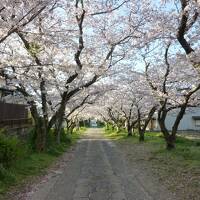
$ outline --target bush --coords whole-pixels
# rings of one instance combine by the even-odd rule
[[[0,180],[5,182],[6,183],[11,183],[16,181],[16,179],[14,175],[15,174],[13,174],[9,171],[5,169],[1,164],[0,167]]]
[[[66,129],[62,129],[61,132],[61,142],[68,144],[70,144],[72,141],[70,134],[69,134],[64,130]]]
[[[35,151],[36,149],[35,141],[36,139],[35,128],[31,128],[28,133],[27,142],[28,148],[30,152],[30,153]]]
[[[200,146],[200,141],[197,141],[196,144],[196,146]]]
[[[10,137],[5,135],[1,133],[0,134],[0,165],[1,165],[6,168],[11,166],[13,162],[14,162],[25,153],[25,149],[18,139],[15,137]]]

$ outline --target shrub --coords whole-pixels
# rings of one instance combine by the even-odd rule
[[[64,128],[61,130],[61,142],[68,144],[69,144],[73,141],[70,140],[72,140],[70,134],[67,133]]]
[[[200,141],[197,141],[196,144],[196,146],[200,146]]]
[[[11,172],[7,170],[1,165],[0,166],[0,180],[5,182],[6,183],[12,183],[16,181],[15,175],[11,173]]]
[[[18,139],[15,137],[10,137],[5,135],[1,133],[0,136],[0,165],[2,165],[4,167],[10,167],[12,164],[14,162],[25,153],[26,150],[25,149]]]
[[[27,142],[28,147],[29,151],[32,151],[30,153],[34,151],[35,151],[36,147],[35,142],[36,136],[35,132],[35,128],[31,128],[28,133]]]

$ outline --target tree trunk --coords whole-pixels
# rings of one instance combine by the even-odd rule
[[[141,122],[140,122],[141,120],[140,111],[137,112],[139,112],[138,115],[138,123],[139,129],[138,127],[139,135],[139,141],[142,142],[144,141],[144,137],[146,129],[156,110],[156,106],[152,107],[148,114],[148,116],[144,121],[144,125],[145,126],[141,127]]]
[[[75,127],[75,123],[72,123],[70,129],[70,133],[73,134],[73,131]]]
[[[149,124],[149,123],[151,120],[156,110],[157,106],[153,106],[155,107],[152,107],[148,114],[148,116],[145,120],[144,122],[143,131],[145,132],[147,127]]]
[[[143,142],[144,140],[144,134],[145,130],[144,132],[141,126],[141,115],[139,107],[137,110],[138,118],[137,117],[138,128],[139,138],[139,142]]]
[[[166,142],[166,146],[167,150],[171,150],[175,149],[175,145],[176,137],[175,135],[170,135],[167,137],[165,137]]]
[[[135,127],[132,127],[132,130],[133,136],[136,136]]]
[[[76,122],[76,130],[79,131],[80,129],[80,122],[78,122],[80,121]]]
[[[68,119],[65,119],[66,123],[67,135],[69,133],[70,125],[70,123]]]
[[[60,144],[61,140],[60,141],[61,137],[60,135],[61,133],[62,125],[64,118],[65,115],[66,101],[62,100],[61,104],[58,110],[55,115],[55,120],[56,118],[55,123],[55,131],[57,143]]]
[[[139,141],[142,142],[144,141],[144,135],[145,131],[141,129],[139,131]]]
[[[57,144],[60,144],[61,142],[61,136],[62,124],[63,120],[59,118],[57,122],[55,131]]]
[[[130,125],[128,122],[127,127],[128,136],[132,136],[133,134],[131,125]]]
[[[175,148],[176,134],[170,134],[168,130],[166,129],[164,121],[162,120],[160,121],[159,119],[159,123],[161,130],[161,131],[163,134],[166,142],[166,146],[167,150],[170,150]]]
[[[46,147],[47,131],[44,120],[42,117],[39,117],[35,122],[35,143],[36,151],[41,152],[45,151]]]
[[[175,148],[175,144],[176,136],[172,134],[171,135],[165,125],[165,121],[167,114],[168,113],[164,110],[163,112],[163,110],[159,110],[158,119],[159,125],[162,133],[163,133],[166,143],[166,148],[167,150],[171,150]]]
[[[174,135],[175,136],[177,132],[179,125],[185,113],[185,111],[187,107],[187,101],[186,103],[182,105],[180,110],[176,118],[172,128],[172,135]]]
[[[139,120],[136,120],[131,123],[132,135],[135,136],[136,136],[135,128],[138,121]]]
[[[45,150],[46,149],[47,137],[47,130],[46,123],[47,125],[46,119],[40,116],[39,115],[35,102],[29,102],[31,106],[30,109],[32,116],[34,120],[35,127],[34,136],[34,142],[36,150],[36,151],[41,152]]]
[[[68,134],[72,134],[73,132],[72,128],[73,129],[74,128],[69,127],[68,130]]]

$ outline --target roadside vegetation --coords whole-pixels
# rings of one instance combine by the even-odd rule
[[[75,130],[72,134],[68,134],[65,129],[62,132],[61,143],[57,144],[55,141],[53,132],[49,134],[48,139],[48,143],[46,151],[38,153],[35,148],[32,138],[31,131],[30,136],[27,140],[22,141],[16,137],[7,136],[4,131],[0,133],[0,197],[7,192],[10,188],[14,186],[14,187],[21,186],[28,181],[34,176],[40,175],[45,172],[45,169],[49,167],[55,160],[65,152],[66,152],[69,147],[77,141],[82,133],[87,129],[85,128],[80,128],[80,130],[76,131]]]
[[[176,148],[172,151],[167,151],[165,148],[165,141],[161,132],[145,132],[145,141],[141,143],[139,140],[139,136],[136,132],[132,137],[127,136],[127,131],[122,131],[118,132],[114,130],[107,129],[105,132],[106,137],[114,140],[124,149],[126,149],[129,159],[139,159],[138,163],[142,163],[150,169],[152,170],[154,175],[158,177],[159,181],[167,186],[169,190],[175,193],[179,197],[183,199],[199,199],[198,195],[200,191],[200,167],[200,139],[188,139],[184,137],[177,136],[176,141]]]
[[[34,0],[0,1],[0,54],[1,58],[0,67],[0,103],[7,103],[7,108],[3,105],[0,111],[0,127],[13,126],[20,126],[31,118],[34,129],[26,141],[20,141],[16,138],[10,138],[1,133],[0,138],[0,192],[4,193],[10,186],[16,184],[29,175],[37,174],[50,163],[70,145],[76,136],[73,131],[81,122],[85,124],[90,119],[97,119],[111,125],[114,132],[116,128],[119,133],[110,137],[121,139],[150,150],[152,159],[164,164],[164,173],[172,168],[171,176],[181,163],[181,169],[187,166],[193,175],[195,166],[199,166],[199,141],[188,140],[177,136],[177,132],[181,129],[181,121],[187,113],[191,119],[187,121],[188,129],[194,130],[199,129],[200,121],[200,56],[200,36],[199,32],[200,22],[200,1],[192,0],[157,1],[153,0],[120,0],[116,1],[100,0],[90,1]],[[11,113],[11,102],[19,104],[27,110],[22,114],[13,108]],[[145,133],[147,129],[155,130],[158,126],[163,134]],[[126,130],[127,137],[119,130]],[[166,123],[171,117],[170,126]],[[67,130],[63,132],[63,123]],[[165,148],[170,151],[166,153]],[[137,129],[137,134],[133,132]],[[172,162],[176,162],[177,166]]]

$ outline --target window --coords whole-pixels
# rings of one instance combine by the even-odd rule
[[[194,121],[196,127],[200,127],[200,116],[192,116],[192,118]]]
[[[200,126],[200,120],[195,120],[195,126]]]

